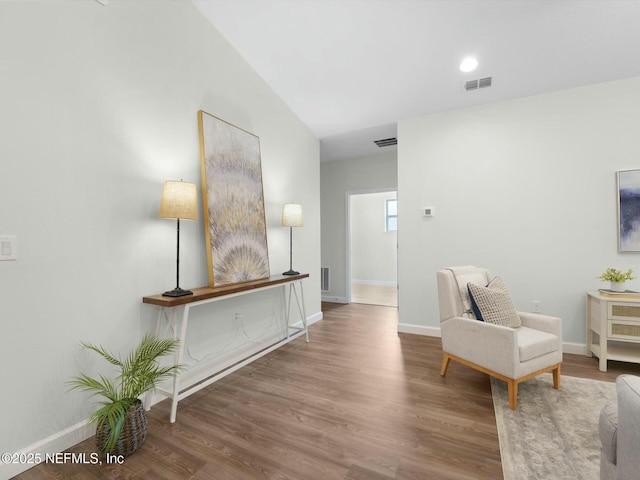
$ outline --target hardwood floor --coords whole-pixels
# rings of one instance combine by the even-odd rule
[[[66,479],[199,479],[242,480],[263,479],[318,480],[501,479],[502,473],[497,432],[488,376],[453,362],[444,378],[439,375],[442,347],[438,338],[397,333],[397,308],[364,305],[323,304],[324,320],[311,326],[308,345],[301,337],[180,402],[176,424],[169,424],[169,401],[158,404],[149,412],[149,432],[144,446],[121,465],[42,464],[16,477],[21,480]],[[612,381],[622,372],[640,373],[640,366],[611,362],[607,373],[598,372],[597,359],[565,354],[562,374]],[[74,447],[73,452],[94,452],[93,438]]]

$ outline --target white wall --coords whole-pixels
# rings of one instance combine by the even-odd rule
[[[397,159],[396,152],[388,154],[329,162],[321,162],[320,167],[321,201],[321,239],[322,251],[321,258],[322,265],[331,269],[330,291],[322,294],[324,299],[336,301],[345,301],[346,297],[347,266],[346,248],[347,234],[346,230],[347,192],[355,192],[378,191],[382,189],[393,190],[397,189]]]
[[[396,191],[364,194],[355,194],[350,196],[350,210],[351,272],[352,281],[356,283],[386,285],[395,285],[397,281],[397,231],[386,231],[386,199],[397,199]]]
[[[200,108],[260,136],[270,263],[272,275],[288,269],[288,230],[279,226],[282,203],[293,201],[304,205],[305,227],[296,230],[295,267],[312,275],[305,285],[307,315],[321,317],[319,285],[320,252],[319,141],[210,25],[190,2],[143,1],[111,1],[106,8],[95,2],[0,2],[0,131],[0,235],[18,235],[18,262],[0,262],[0,318],[4,331],[0,359],[2,367],[2,407],[0,411],[0,452],[15,452],[43,441],[87,418],[93,407],[84,393],[68,391],[67,381],[82,369],[104,367],[77,346],[82,340],[101,344],[123,354],[155,325],[156,308],[141,303],[142,297],[175,287],[175,222],[156,219],[163,181],[176,178],[200,184],[197,112]],[[183,222],[181,240],[181,287],[189,288],[208,284],[203,222]],[[228,323],[234,312],[262,312],[256,323],[268,325],[277,301],[263,294],[213,308],[200,314],[222,311],[215,323],[225,335],[234,333]]]
[[[638,254],[617,254],[615,172],[621,169],[640,168],[640,148],[637,131],[640,120],[640,77],[626,80],[567,90],[480,107],[404,120],[398,123],[399,265],[399,282],[402,288],[399,330],[404,331],[428,330],[439,327],[435,271],[448,266],[472,264],[487,267],[504,278],[519,308],[530,312],[533,300],[540,300],[542,312],[563,317],[564,341],[585,345],[585,292],[606,286],[594,278],[607,267],[631,268],[640,273]],[[432,218],[423,218],[421,209],[425,206],[434,206],[437,214]],[[629,288],[640,289],[637,279]]]

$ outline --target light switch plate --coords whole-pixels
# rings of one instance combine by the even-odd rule
[[[17,239],[15,235],[0,235],[0,261],[17,260]]]

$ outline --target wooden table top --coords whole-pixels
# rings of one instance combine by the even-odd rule
[[[309,274],[300,274],[296,275],[277,275],[258,280],[234,284],[215,287],[202,287],[191,289],[193,294],[180,297],[170,297],[159,294],[143,297],[143,303],[156,305],[164,307],[174,307],[212,298],[244,292],[270,286],[287,283],[309,277]]]

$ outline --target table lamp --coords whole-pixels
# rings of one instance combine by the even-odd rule
[[[163,189],[158,216],[160,218],[177,219],[177,248],[176,271],[176,287],[172,290],[163,293],[163,296],[175,297],[179,297],[193,294],[193,292],[179,287],[180,228],[180,219],[187,220],[198,220],[197,190],[195,184],[179,181],[166,181]]]
[[[292,265],[292,227],[302,227],[303,225],[302,212],[301,205],[297,204],[284,204],[282,215],[281,226],[288,227],[290,228],[290,269],[282,275],[297,275],[300,273],[293,270]]]

